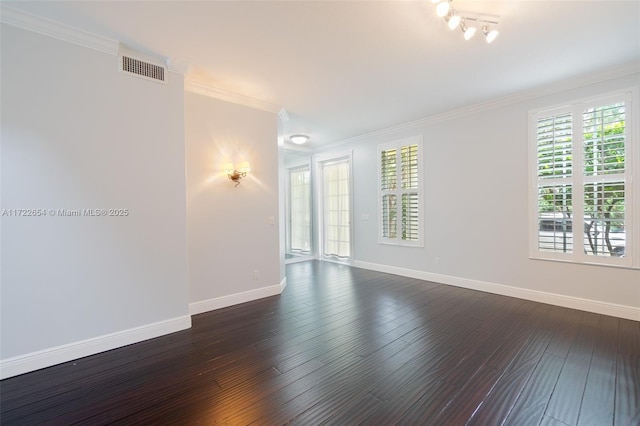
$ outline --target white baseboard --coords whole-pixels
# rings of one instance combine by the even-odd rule
[[[580,310],[622,318],[640,321],[640,309],[631,306],[621,305],[557,294],[487,282],[415,270],[354,260],[352,266],[376,271],[445,284],[507,296]]]
[[[87,356],[157,337],[174,332],[191,328],[191,317],[187,315],[168,320],[146,325],[72,343],[5,359],[0,361],[0,379],[4,379]]]
[[[190,303],[189,308],[189,314],[194,315],[231,306],[263,298],[280,294],[286,285],[286,278],[279,284],[275,285],[242,292],[196,302]]]
[[[286,259],[285,260],[285,264],[290,264],[309,261],[310,260],[319,260],[319,257],[316,255],[309,255],[307,256],[298,256]]]
[[[286,275],[282,280],[280,284],[280,293],[282,293],[285,289],[287,285],[287,280]]]

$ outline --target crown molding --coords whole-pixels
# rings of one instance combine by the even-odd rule
[[[0,10],[0,22],[19,28],[64,41],[113,55],[118,55],[119,45],[117,41],[78,29],[55,21],[33,15],[7,6],[3,4]]]
[[[288,113],[284,107],[278,111],[278,115],[282,123],[285,123],[289,121],[290,119]]]
[[[45,18],[30,14],[20,10],[6,6],[3,4],[0,9],[0,22],[43,35],[113,55],[121,54],[122,44],[115,40],[92,33]],[[188,72],[190,64],[183,60],[167,59],[159,57],[153,57],[151,61],[159,65],[166,66],[169,71],[184,75]],[[139,57],[141,53],[132,49],[128,49],[134,56]]]
[[[301,153],[309,154],[313,154],[316,152],[312,147],[300,145],[295,144],[291,142],[285,141],[283,145],[283,148],[289,151],[293,151]]]
[[[185,81],[185,91],[191,92],[216,99],[249,107],[277,114],[282,109],[280,107],[268,102],[260,100],[236,93],[215,87],[203,82],[194,80],[187,78]]]
[[[189,71],[190,67],[190,63],[185,60],[177,60],[169,58],[166,61],[167,66],[169,71],[172,72],[185,76]]]
[[[392,135],[406,131],[414,131],[418,128],[468,116],[530,100],[610,80],[634,74],[640,73],[640,62],[633,62],[625,65],[607,69],[603,71],[564,80],[544,87],[524,91],[498,98],[489,101],[471,105],[397,125],[323,145],[322,149],[335,147],[340,145],[365,141],[375,137]]]

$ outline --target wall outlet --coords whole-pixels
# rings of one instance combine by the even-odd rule
[[[255,280],[259,280],[260,278],[260,270],[257,270],[257,269],[253,271],[253,279]]]

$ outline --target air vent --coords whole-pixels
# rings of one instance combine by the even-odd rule
[[[165,67],[161,66],[123,55],[121,58],[121,71],[129,73],[139,77],[159,82],[166,82],[166,71]]]

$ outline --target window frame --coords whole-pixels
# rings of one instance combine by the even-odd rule
[[[377,165],[377,204],[378,222],[377,226],[378,240],[379,244],[413,247],[424,247],[424,237],[425,233],[424,226],[425,221],[424,202],[424,147],[422,135],[416,135],[384,143],[378,145],[376,165]],[[418,200],[417,204],[418,208],[418,238],[415,240],[402,240],[402,194],[417,193]],[[401,182],[402,164],[400,152],[403,146],[417,145],[417,188],[413,189],[405,189],[401,188]],[[383,151],[390,150],[394,148],[397,152],[396,159],[396,189],[392,190],[383,190],[382,185],[382,165],[381,156]],[[396,204],[397,236],[394,238],[384,237],[384,230],[383,203],[383,195],[396,194]]]
[[[530,110],[528,119],[529,169],[529,258],[537,260],[547,260],[583,264],[640,269],[640,238],[634,238],[640,225],[640,209],[637,205],[640,198],[640,187],[637,183],[640,170],[640,147],[638,143],[640,121],[638,117],[638,86],[580,99],[565,104]],[[587,109],[614,104],[620,102],[625,102],[625,166],[624,173],[617,173],[613,176],[623,176],[625,201],[625,257],[588,255],[584,251],[584,226],[585,216],[584,188],[589,184],[619,181],[607,175],[589,176],[585,175],[584,146],[584,113]],[[564,183],[570,186],[571,190],[573,216],[571,220],[573,229],[581,229],[580,239],[573,238],[573,251],[568,253],[539,250],[539,197],[538,186],[546,182],[559,184]],[[537,135],[539,119],[557,116],[570,111],[572,132],[571,149],[571,176],[564,178],[538,178],[538,142]]]
[[[311,168],[311,160],[307,159],[291,164],[286,167],[286,189],[285,187],[286,201],[285,218],[286,250],[288,253],[293,254],[301,258],[308,258],[314,256],[313,213],[313,178]],[[293,247],[293,199],[291,176],[292,172],[307,171],[309,174],[308,212],[310,216],[309,231],[309,252],[302,251],[296,252]]]

